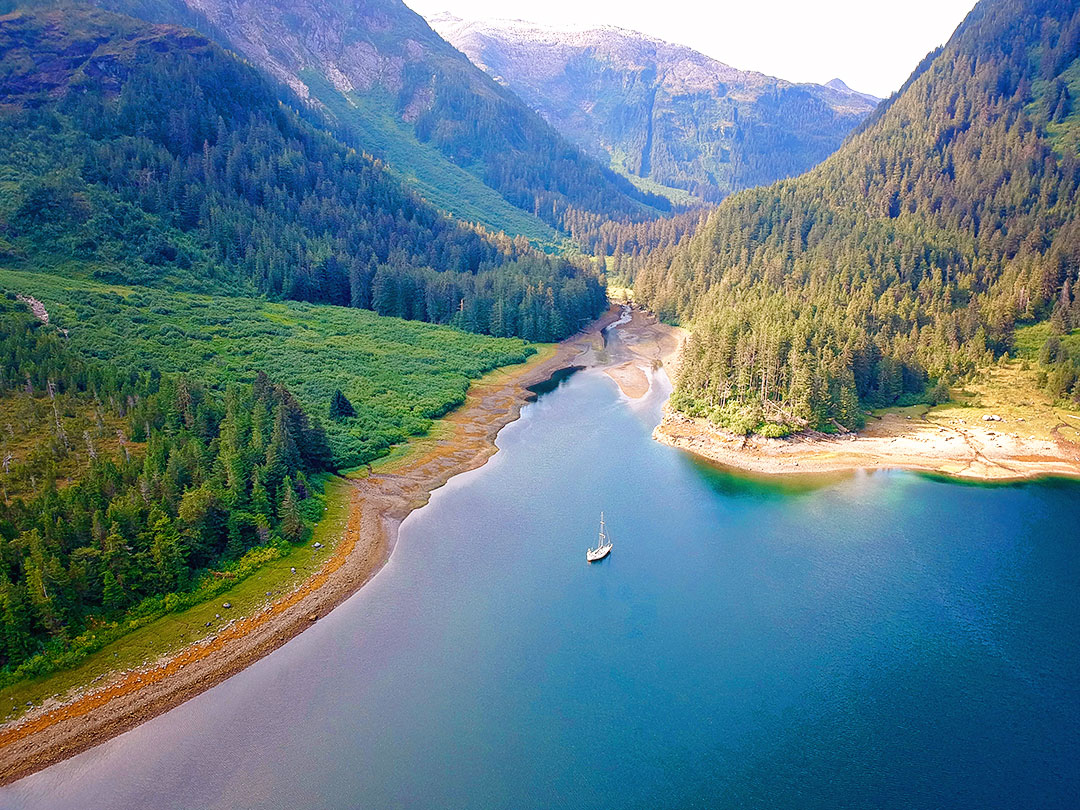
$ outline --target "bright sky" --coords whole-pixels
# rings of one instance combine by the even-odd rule
[[[686,45],[739,69],[756,70],[791,81],[823,83],[838,76],[854,89],[884,97],[900,87],[925,54],[948,39],[976,0],[731,0],[545,0],[405,0],[406,4],[424,16],[446,11],[466,19],[514,18],[553,26],[610,24],[635,30],[675,43]]]

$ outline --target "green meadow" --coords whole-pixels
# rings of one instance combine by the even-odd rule
[[[427,431],[433,420],[463,402],[470,380],[500,366],[524,361],[536,350],[521,339],[494,338],[419,322],[383,317],[366,310],[294,302],[276,303],[254,298],[232,298],[117,286],[51,275],[0,269],[0,290],[32,296],[44,302],[52,324],[66,330],[71,347],[79,353],[127,368],[155,368],[164,373],[185,372],[212,386],[223,388],[228,381],[250,381],[258,370],[290,388],[307,410],[326,425],[337,468],[356,466],[384,455],[392,446]],[[357,416],[336,421],[329,419],[329,402],[335,390],[342,390],[356,409]]]

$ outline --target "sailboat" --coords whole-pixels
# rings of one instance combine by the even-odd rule
[[[601,511],[598,544],[595,549],[591,548],[587,549],[587,561],[590,563],[601,560],[609,554],[613,545],[605,533],[603,512]]]

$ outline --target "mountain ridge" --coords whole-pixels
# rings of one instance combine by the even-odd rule
[[[847,90],[790,82],[753,71],[742,71],[688,47],[617,26],[548,27],[518,20],[467,20],[445,13],[431,16],[431,26],[499,82],[512,89],[558,129],[599,160],[607,160],[622,173],[691,192],[704,200],[717,201],[732,190],[771,181],[805,170],[832,152],[849,132],[874,108],[872,97]]]
[[[861,97],[865,99],[876,106],[883,100],[873,95],[854,90],[841,79],[837,77],[832,79],[824,84],[823,86],[847,95],[853,95]]]
[[[821,85],[786,80],[760,71],[740,69],[690,46],[680,44],[643,32],[613,24],[589,24],[554,26],[536,23],[518,18],[489,18],[474,20],[462,18],[447,11],[425,17],[437,33],[441,28],[490,33],[496,31],[506,34],[515,34],[519,43],[526,44],[543,38],[549,44],[609,45],[631,43],[640,45],[641,50],[666,51],[687,55],[698,62],[714,66],[713,71],[719,80],[752,77],[763,84],[775,83],[783,87],[807,86],[834,90],[844,96],[860,96],[875,104],[881,100],[871,94],[855,91],[839,78]],[[703,82],[692,89],[709,89],[710,84]],[[705,76],[685,77],[690,81],[710,78]],[[602,35],[608,35],[609,41],[605,43]],[[864,105],[856,105],[856,109],[862,109]]]
[[[156,22],[180,21],[206,33],[294,90],[302,98],[325,109],[339,134],[354,145],[387,160],[392,169],[455,216],[498,230],[514,235],[523,231],[522,218],[497,212],[478,184],[492,188],[506,203],[547,226],[562,230],[567,213],[582,211],[632,218],[650,218],[670,209],[668,200],[642,191],[571,144],[511,92],[489,78],[399,0],[368,0],[355,4],[329,0],[290,0],[286,4],[259,0],[95,0],[99,6]],[[457,196],[441,193],[448,185],[461,188]],[[528,237],[543,236],[543,228],[534,228]],[[471,204],[460,210],[457,197]]]

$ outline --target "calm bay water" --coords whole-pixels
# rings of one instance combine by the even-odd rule
[[[807,484],[765,483],[714,471],[649,440],[665,391],[629,406],[605,376],[582,371],[528,409],[498,437],[501,451],[486,467],[454,479],[406,521],[390,563],[362,592],[280,650],[220,686],[115,740],[0,791],[2,808],[376,808],[1077,807],[1080,800],[1080,485],[1060,482],[988,487],[959,485],[905,473],[862,474]],[[591,567],[583,560],[603,508],[616,546],[610,558]]]

